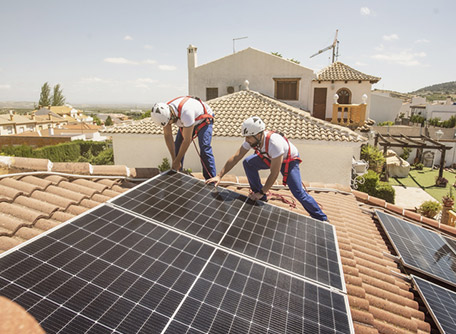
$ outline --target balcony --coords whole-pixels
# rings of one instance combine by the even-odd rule
[[[339,104],[335,103],[337,104],[333,104],[333,111],[332,116],[331,123],[351,128],[355,128],[359,126],[363,126],[365,122],[366,118],[366,108],[367,104],[363,103],[364,104]]]

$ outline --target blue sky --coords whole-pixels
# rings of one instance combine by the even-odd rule
[[[190,43],[198,47],[198,65],[232,54],[233,50],[233,38],[249,37],[235,42],[236,51],[251,47],[267,52],[280,52],[284,57],[298,59],[304,67],[317,71],[331,63],[331,50],[309,59],[312,54],[332,44],[336,29],[339,30],[339,61],[367,74],[383,78],[374,88],[387,89],[408,92],[432,84],[456,80],[455,54],[456,56],[455,27],[456,0],[339,1],[325,0],[317,1],[219,0],[166,1],[146,0],[80,0],[76,1],[58,0],[0,0],[0,101],[38,101],[41,85],[47,81],[51,86],[60,83],[68,103],[117,103],[150,104],[187,93],[187,62],[186,49]]]

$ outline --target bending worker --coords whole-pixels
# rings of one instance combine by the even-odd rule
[[[281,134],[270,131],[265,131],[265,123],[258,117],[250,117],[242,124],[242,134],[245,138],[244,142],[234,155],[228,159],[225,165],[218,175],[206,181],[206,183],[215,183],[215,187],[219,184],[223,176],[231,170],[245,155],[252,147],[256,153],[249,156],[242,162],[249,182],[252,193],[248,197],[253,200],[267,200],[266,194],[275,182],[280,172],[283,174],[283,184],[288,186],[293,195],[302,205],[307,212],[314,218],[319,220],[326,221],[327,217],[322,211],[314,198],[307,193],[302,184],[299,166],[300,160],[297,148],[284,137]],[[263,169],[270,169],[270,173],[264,185],[262,185],[258,171]]]
[[[198,137],[203,174],[206,180],[216,175],[216,167],[211,145],[214,114],[211,108],[205,103],[198,98],[194,97],[185,96],[176,98],[167,103],[156,103],[152,109],[151,114],[152,120],[158,125],[163,127],[164,137],[166,145],[172,157],[172,169],[181,170],[184,156],[193,139]],[[173,143],[172,124],[175,123],[180,128]]]

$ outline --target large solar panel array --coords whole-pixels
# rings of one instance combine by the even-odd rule
[[[434,232],[380,211],[375,211],[392,244],[405,266],[456,287],[456,255],[452,248],[440,234]]]
[[[414,283],[419,293],[430,311],[433,318],[441,333],[452,334],[456,334],[456,318],[454,314],[455,313],[456,299],[456,293],[445,288],[413,275]]]
[[[354,333],[347,299],[340,287],[344,289],[333,226],[263,204],[246,204],[246,198],[228,190],[214,190],[203,183],[183,174],[158,176],[113,200],[6,254],[0,256],[0,293],[20,304],[38,320],[46,332],[83,333],[303,333]],[[300,240],[304,237],[309,239],[308,245]]]

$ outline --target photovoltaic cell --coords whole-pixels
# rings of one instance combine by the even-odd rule
[[[339,289],[343,290],[342,278],[337,249],[334,226],[267,204],[258,205],[247,205],[243,207],[221,244],[223,246],[254,258],[268,263],[302,276]]]
[[[452,249],[440,235],[436,233],[393,216],[379,211],[375,211],[378,217],[389,238],[398,254],[401,258],[405,266],[423,273],[442,281],[450,284],[456,287],[456,255]]]
[[[219,242],[245,201],[246,197],[227,190],[217,191],[211,186],[206,186],[201,180],[179,173],[164,177],[156,178],[141,185],[123,196],[112,201],[113,204],[143,216],[163,223],[215,243]]]
[[[91,211],[15,250],[0,256],[0,293],[20,304],[38,320],[46,332],[87,333],[347,333],[353,332],[347,298],[333,274],[341,275],[333,227],[329,225],[265,204],[246,203],[246,198],[228,190],[216,191],[200,182],[182,174],[162,175]]]
[[[211,247],[118,210],[104,206],[0,259],[0,294],[17,302],[29,311],[40,323],[46,332],[53,333],[58,331],[80,333],[116,332],[131,333],[141,332],[154,333],[163,329],[204,266],[213,251]]]
[[[350,329],[346,306],[343,295],[282,273],[253,262],[225,252],[218,249],[173,320],[166,332],[170,334],[191,332],[198,333],[309,333],[350,333]]]
[[[456,307],[456,293],[445,288],[413,275],[413,280],[418,291],[438,327],[442,333],[451,334],[456,334],[456,317],[453,315]]]

